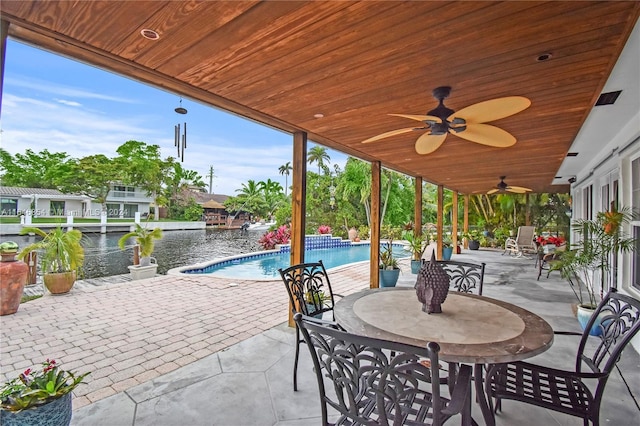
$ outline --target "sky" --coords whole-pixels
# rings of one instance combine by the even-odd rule
[[[212,165],[214,172],[212,192],[216,194],[236,195],[239,188],[249,180],[262,181],[269,179],[285,184],[285,176],[279,174],[279,167],[292,161],[293,136],[184,97],[181,105],[189,111],[186,115],[180,115],[173,110],[180,105],[180,93],[172,93],[60,56],[8,39],[7,44],[1,118],[0,146],[13,155],[30,149],[34,151],[64,152],[74,159],[96,154],[115,157],[117,148],[131,139],[160,146],[162,159],[169,156],[178,157],[174,143],[174,125],[187,123],[187,148],[184,154],[183,168],[198,172],[209,189],[209,172]],[[331,165],[337,164],[343,169],[347,156],[337,151],[328,149]],[[309,141],[308,150],[315,145]]]

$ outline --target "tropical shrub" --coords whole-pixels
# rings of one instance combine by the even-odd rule
[[[286,244],[290,242],[290,230],[285,224],[274,231],[270,231],[264,234],[257,242],[266,250],[271,250],[275,248],[279,244]]]
[[[318,234],[331,234],[331,227],[327,225],[320,225],[317,230]]]

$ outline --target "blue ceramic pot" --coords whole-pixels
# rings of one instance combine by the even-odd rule
[[[585,330],[588,322],[596,309],[581,307],[583,306],[578,305],[577,310],[577,318],[582,330]],[[603,331],[602,322],[602,313],[596,320],[593,325],[589,333],[592,336],[601,336]]]
[[[450,260],[453,253],[453,247],[443,247],[443,260],[447,260],[446,261]]]
[[[380,287],[395,287],[400,273],[400,269],[396,269],[390,270],[381,269],[379,272],[379,277]]]
[[[0,411],[0,423],[3,426],[69,426],[72,415],[72,393],[70,392],[63,396],[46,404],[28,409],[20,412]]]

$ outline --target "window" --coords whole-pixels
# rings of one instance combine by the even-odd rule
[[[52,216],[64,216],[65,214],[65,202],[63,201],[51,201],[50,204],[50,210],[49,215]]]
[[[631,183],[632,193],[632,206],[635,212],[640,211],[640,157],[632,161],[631,165],[632,175]]]
[[[2,216],[14,216],[18,214],[17,209],[17,199],[4,198],[0,198],[0,211]]]
[[[114,204],[108,203],[107,205],[106,203],[107,213],[107,217],[110,218],[116,218],[120,217],[120,204]]]
[[[593,209],[592,186],[590,185],[583,189],[583,219],[590,220],[592,219]]]
[[[632,284],[636,289],[640,290],[640,221],[633,221],[633,234],[636,240],[636,244],[635,249],[632,255],[632,272],[633,270]],[[631,180],[632,202],[632,207],[634,212],[640,212],[640,157],[632,161],[631,166],[632,177]]]
[[[608,184],[605,184],[605,185],[601,187],[601,211],[609,211],[609,204],[610,200],[609,195],[609,188]]]
[[[138,205],[134,204],[124,204],[124,217],[129,218],[135,217],[135,214],[138,210]]]
[[[633,269],[633,273],[632,284],[636,289],[640,290],[640,226],[634,226],[634,238],[636,239],[636,243],[634,251],[632,254]]]

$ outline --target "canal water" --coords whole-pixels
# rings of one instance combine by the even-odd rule
[[[170,269],[234,255],[248,253],[263,250],[257,241],[267,231],[263,229],[249,230],[247,235],[243,235],[239,229],[206,229],[208,230],[178,231],[164,231],[162,239],[156,241],[153,257],[157,258],[158,268],[158,273],[163,274]],[[104,234],[83,232],[85,249],[84,279],[123,274],[129,274],[128,266],[132,264],[134,239],[129,239],[126,250],[120,250],[117,243],[120,238],[125,233],[112,233]],[[8,240],[16,241],[21,248],[41,239],[33,236],[3,236],[1,241]]]

